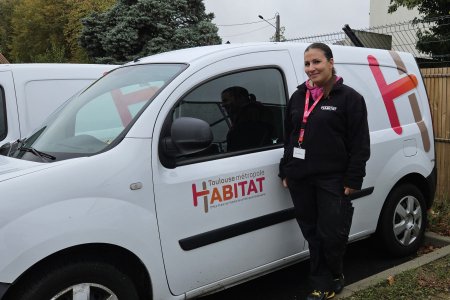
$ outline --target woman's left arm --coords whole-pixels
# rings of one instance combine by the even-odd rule
[[[360,190],[362,185],[363,179],[366,174],[366,163],[370,156],[370,138],[367,114],[367,110],[364,98],[358,93],[355,90],[350,99],[348,99],[347,112],[347,146],[349,158],[347,169],[344,180],[344,186],[351,189]]]

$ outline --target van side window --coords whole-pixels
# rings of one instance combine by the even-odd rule
[[[280,70],[273,68],[267,68],[240,72],[220,77],[207,82],[194,89],[177,103],[173,110],[172,120],[182,117],[188,117],[197,118],[205,121],[209,124],[213,134],[213,143],[210,148],[184,158],[201,157],[240,151],[248,152],[268,148],[283,144],[283,120],[286,103],[286,95],[284,81]]]
[[[0,140],[2,140],[6,137],[7,133],[7,124],[6,107],[6,103],[4,95],[4,91],[2,87],[0,85]]]

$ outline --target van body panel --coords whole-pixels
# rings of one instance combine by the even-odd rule
[[[25,175],[29,173],[35,172],[40,170],[49,168],[49,166],[41,164],[35,162],[23,161],[18,160],[7,157],[0,156],[0,182],[8,180]],[[10,173],[14,173],[14,177],[10,177]]]
[[[4,195],[0,212],[0,237],[4,242],[0,248],[0,282],[21,286],[20,276],[35,264],[71,247],[97,243],[119,246],[136,255],[150,276],[153,299],[177,299],[194,298],[257,277],[308,257],[308,249],[295,218],[289,192],[282,187],[278,173],[278,163],[283,154],[282,136],[276,134],[283,126],[284,110],[289,97],[306,78],[303,69],[303,55],[306,44],[282,43],[258,43],[254,44],[212,46],[180,50],[140,59],[123,67],[128,68],[150,64],[185,64],[173,79],[162,79],[159,88],[139,111],[134,111],[130,123],[124,123],[114,139],[105,141],[102,150],[49,163],[35,162],[6,157],[0,159],[0,194]],[[410,175],[432,181],[435,170],[433,132],[427,97],[419,70],[410,54],[373,49],[332,46],[337,74],[344,78],[344,82],[364,96],[367,105],[371,143],[371,153],[360,196],[352,201],[355,209],[349,240],[365,238],[375,232],[386,200],[397,185]],[[266,109],[273,125],[270,144],[263,143],[239,150],[229,150],[231,142],[228,135],[232,128],[230,115],[221,99],[223,89],[236,85],[246,87]],[[209,125],[213,142],[206,148],[198,148],[192,153],[184,153],[177,145],[172,130],[173,121],[182,118],[196,118]],[[99,98],[117,104],[108,106],[109,112],[117,109],[116,116],[130,108],[125,105],[119,109],[117,91],[133,93],[147,87],[151,78],[133,81],[127,82],[107,92],[100,87]],[[94,108],[83,116],[97,125],[98,121]],[[96,137],[95,131],[87,127],[80,135]],[[78,104],[75,97],[72,109],[80,112],[85,102]],[[97,133],[113,131],[106,121],[104,129],[99,127]],[[55,130],[55,135],[71,134],[69,125],[67,130]],[[67,119],[76,121],[78,114],[67,114]],[[108,75],[89,88],[94,90]],[[199,147],[198,140],[184,142]],[[23,124],[31,124],[30,117]]]
[[[3,240],[8,242],[2,246],[4,252],[9,254],[0,263],[0,282],[11,282],[32,265],[51,254],[72,246],[93,243],[102,243],[120,246],[131,251],[148,264],[148,268],[162,269],[161,258],[153,199],[153,188],[150,169],[150,152],[145,156],[137,155],[140,149],[150,148],[150,140],[140,139],[125,139],[119,146],[110,151],[95,157],[70,160],[55,164],[51,169],[42,168],[50,164],[30,163],[41,166],[40,170],[30,173],[26,176],[11,179],[1,190],[9,197],[2,197],[2,205],[6,205],[11,209],[1,212],[0,235]],[[87,173],[83,170],[91,164],[94,158],[98,167],[95,171]],[[130,184],[139,182],[143,185],[141,190],[130,190]],[[37,187],[29,190],[21,188],[24,183],[31,184],[32,181]],[[148,168],[140,168],[142,161],[148,161]],[[65,192],[69,188],[73,197],[67,197]],[[68,176],[60,177],[60,172],[69,172]],[[32,201],[25,202],[16,200],[26,198]],[[127,149],[128,155],[124,156],[123,147]],[[114,165],[109,164],[111,160],[117,161]],[[110,179],[105,182],[106,177]]]

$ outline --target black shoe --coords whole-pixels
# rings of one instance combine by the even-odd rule
[[[344,279],[344,275],[342,274],[337,277],[333,279],[333,287],[336,294],[338,294],[343,290],[345,283]]]
[[[332,292],[327,292],[315,290],[307,296],[306,300],[324,300],[333,298],[335,296],[335,292],[331,291]]]

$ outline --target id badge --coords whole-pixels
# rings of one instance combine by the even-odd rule
[[[293,157],[299,159],[305,159],[305,153],[306,153],[305,149],[299,148],[300,147],[295,147],[293,153]]]

